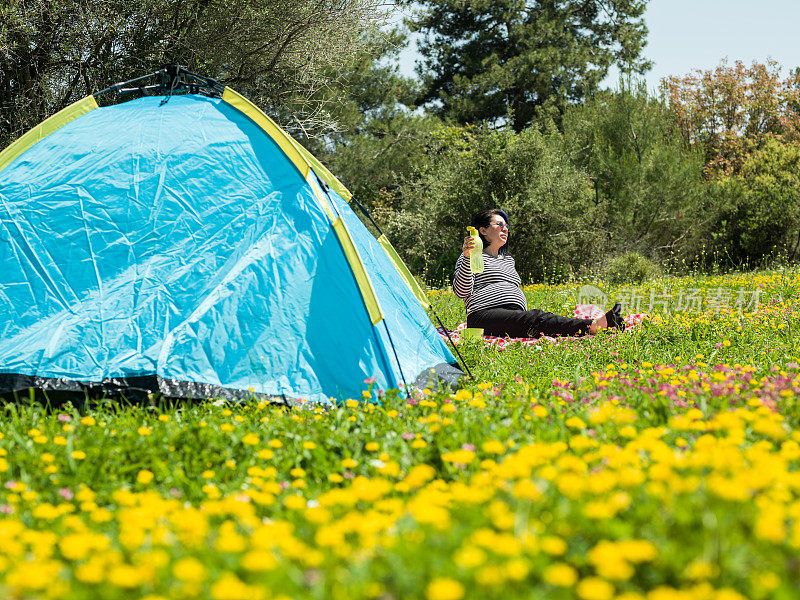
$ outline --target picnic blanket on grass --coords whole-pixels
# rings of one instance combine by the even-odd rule
[[[542,336],[538,338],[513,338],[484,335],[482,340],[487,344],[494,346],[500,351],[510,344],[533,345],[545,341],[569,340],[580,338]],[[574,310],[574,318],[588,318],[595,319],[606,313],[602,308],[594,304],[578,304]],[[461,331],[467,328],[467,323],[461,323],[452,331],[438,326],[437,330],[444,341],[448,342],[448,333],[454,344],[462,343]],[[624,316],[627,331],[639,324],[646,317],[646,313],[637,313]]]

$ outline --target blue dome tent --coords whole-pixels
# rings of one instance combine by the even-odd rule
[[[377,240],[348,207],[349,192],[324,166],[243,96],[208,79],[209,85],[174,85],[185,72],[174,77],[167,93],[101,107],[92,95],[62,110],[20,138],[0,154],[0,396],[9,397],[31,389],[53,394],[121,394],[127,397],[153,393],[175,398],[251,398],[328,400],[360,397],[367,379],[384,389],[400,387],[435,373],[454,382],[462,373],[425,313],[427,299],[383,235]]]

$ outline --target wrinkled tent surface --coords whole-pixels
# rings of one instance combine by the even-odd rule
[[[240,95],[219,98],[192,95],[144,98],[106,107],[95,107],[55,128],[0,167],[0,396],[32,388],[54,391],[158,392],[175,397],[245,398],[254,394],[321,401],[360,397],[366,380],[375,377],[375,387],[386,389],[412,383],[430,368],[446,371],[454,362],[401,271],[341,197],[347,191],[300,155],[306,151],[256,114],[243,112]]]

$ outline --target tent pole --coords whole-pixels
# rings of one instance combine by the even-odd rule
[[[384,234],[383,233],[380,228],[371,216],[370,212],[354,197],[352,197],[353,202],[355,202],[358,207],[362,212],[369,220],[378,232],[379,236]]]
[[[431,310],[433,313],[442,330],[444,331],[446,335],[457,355],[461,361],[467,373],[472,380],[475,379],[468,367],[466,362],[455,344],[450,336],[450,332],[443,324],[440,318],[431,305]]]
[[[146,90],[160,90],[166,92],[169,97],[175,91],[188,89],[190,93],[197,93],[202,92],[213,97],[221,97],[225,87],[214,79],[196,74],[186,70],[183,66],[175,64],[168,64],[155,72],[126,81],[114,84],[107,88],[92,95],[96,98],[110,92],[125,93]],[[160,83],[150,86],[127,87],[146,79],[157,76],[165,76]]]
[[[124,87],[145,79],[166,73],[166,69],[162,68],[162,69],[146,75],[142,76],[123,82],[117,83],[105,89],[95,93],[92,95],[96,98],[109,92],[121,90]]]

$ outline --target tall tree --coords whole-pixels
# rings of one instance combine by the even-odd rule
[[[169,0],[8,0],[0,3],[0,148],[46,117],[79,98],[114,83],[156,70],[165,63],[177,62],[238,89],[266,108],[279,112],[279,121],[310,131],[324,131],[332,122],[318,92],[342,72],[338,67],[363,48],[363,31],[382,21],[385,11],[379,0]]]
[[[750,67],[739,61],[729,66],[725,60],[714,69],[697,70],[683,77],[670,77],[662,81],[662,91],[670,105],[678,116],[680,126],[686,141],[700,148],[705,158],[704,175],[710,179],[733,175],[739,172],[750,153],[761,146],[769,136],[779,136],[787,140],[800,140],[800,74],[797,70],[782,78],[780,65],[775,61],[769,60],[765,63],[754,62]]]
[[[407,34],[399,29],[381,29],[370,32],[367,42],[369,51],[357,56],[344,70],[346,74],[338,83],[323,92],[331,96],[332,114],[340,127],[323,138],[301,140],[305,145],[326,164],[350,190],[358,201],[369,208],[377,221],[382,225],[403,202],[400,194],[402,181],[413,173],[420,163],[426,161],[426,147],[432,134],[441,123],[435,116],[414,113],[410,107],[418,93],[417,80],[400,75],[396,57],[407,44]]]
[[[569,103],[580,101],[595,91],[614,63],[625,73],[644,73],[650,64],[641,57],[647,32],[642,16],[648,0],[422,0],[413,4],[416,8],[410,23],[412,30],[425,35],[418,45],[423,61],[418,67],[425,91],[421,99],[441,115],[463,123],[479,122],[496,123],[509,122],[517,132],[530,124],[538,107],[561,110]]]
[[[563,123],[565,144],[574,162],[585,170],[591,178],[594,190],[593,204],[595,219],[592,225],[605,233],[607,249],[616,252],[636,252],[660,259],[669,258],[697,225],[699,204],[703,194],[701,175],[702,162],[683,140],[675,115],[664,103],[649,95],[644,82],[623,82],[618,90],[600,92],[584,104],[571,107],[565,113]]]

